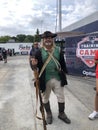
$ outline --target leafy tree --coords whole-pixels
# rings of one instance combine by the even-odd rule
[[[13,39],[14,39],[16,43],[17,39],[17,37],[13,36],[13,37],[10,38]]]
[[[9,42],[7,41],[12,37],[8,36],[1,36],[0,38],[0,42],[3,43]]]
[[[14,39],[16,43],[17,42],[36,42],[34,41],[40,42],[41,40],[40,36],[39,35],[39,28],[38,30],[37,28],[36,33],[35,35],[30,35],[20,34],[16,36],[11,36],[13,37],[9,36],[1,36],[0,39],[0,43],[5,43],[9,41],[10,39]]]
[[[24,41],[26,37],[27,36],[23,34],[19,34],[18,36],[17,34],[17,41],[21,42],[25,42]]]
[[[39,31],[38,28],[34,37],[34,41],[37,42],[35,41],[40,42],[41,40],[41,39],[39,35]]]
[[[39,35],[39,29],[37,29],[36,34]]]
[[[34,42],[34,36],[30,35],[27,35],[24,41],[27,42]]]

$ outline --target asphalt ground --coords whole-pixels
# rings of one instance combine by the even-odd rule
[[[34,81],[32,80],[34,77],[33,73],[29,65],[28,56],[15,56],[11,57],[8,57],[8,63],[4,63],[3,61],[0,61],[0,130],[44,130],[42,120],[37,119],[36,116],[36,92],[35,88],[33,84]],[[51,125],[47,125],[47,130],[98,130],[98,119],[92,121],[88,119],[88,115],[93,111],[94,107],[94,102],[95,92],[93,89],[95,86],[95,78],[87,77],[81,77],[77,76],[67,75],[68,80],[68,84],[65,88],[65,112],[71,120],[71,124],[69,125],[65,123],[58,119],[58,107],[57,100],[54,94],[52,93],[50,98],[50,102],[53,115],[53,124]],[[39,102],[38,100],[37,111],[37,115],[41,117],[41,114],[39,108]]]

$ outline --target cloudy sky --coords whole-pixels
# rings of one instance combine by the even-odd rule
[[[49,30],[53,32],[58,31],[58,18],[57,1],[59,0],[0,0],[0,36],[8,35],[13,36],[15,36],[19,34],[24,34],[29,35],[27,34],[34,35],[36,32],[37,28],[39,29],[40,33],[42,33],[47,30]],[[98,11],[98,0],[61,0],[62,2],[62,28],[63,28],[83,18],[96,11]]]

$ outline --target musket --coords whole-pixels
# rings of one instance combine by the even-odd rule
[[[44,130],[47,130],[45,117],[44,106],[42,100],[42,98],[40,88],[39,75],[38,71],[36,67],[35,66],[33,70],[34,70],[35,83],[36,87],[36,96],[38,101],[38,97],[39,95],[40,105],[40,110],[42,115],[43,125]]]

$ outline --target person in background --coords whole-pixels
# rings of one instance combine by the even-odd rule
[[[31,61],[32,57],[35,57],[35,53],[39,50],[39,46],[38,42],[34,42],[30,51],[29,58],[29,62],[32,69]]]
[[[91,120],[93,120],[98,117],[98,49],[95,54],[95,61],[96,71],[95,69],[96,75],[96,89],[95,92],[96,90],[95,101],[95,110],[90,114],[88,118]]]
[[[4,48],[3,47],[2,54],[4,61],[4,63],[7,63],[7,50]]]
[[[67,85],[67,80],[65,76],[67,72],[67,70],[66,65],[64,60],[64,56],[60,48],[60,47],[55,46],[54,39],[54,38],[58,35],[49,31],[45,31],[44,33],[40,35],[42,40],[42,46],[39,51],[38,50],[34,58],[30,59],[32,60],[32,68],[36,66],[38,69],[39,75],[40,87],[39,87],[41,91],[42,99],[43,103],[46,113],[46,120],[47,124],[52,124],[53,120],[52,109],[51,111],[50,100],[49,102],[51,91],[53,91],[57,98],[58,104],[58,118],[65,122],[65,123],[70,124],[71,122],[69,118],[67,116],[64,111],[65,109],[65,102],[64,89],[64,85]],[[64,75],[61,74],[61,72],[64,72]]]

